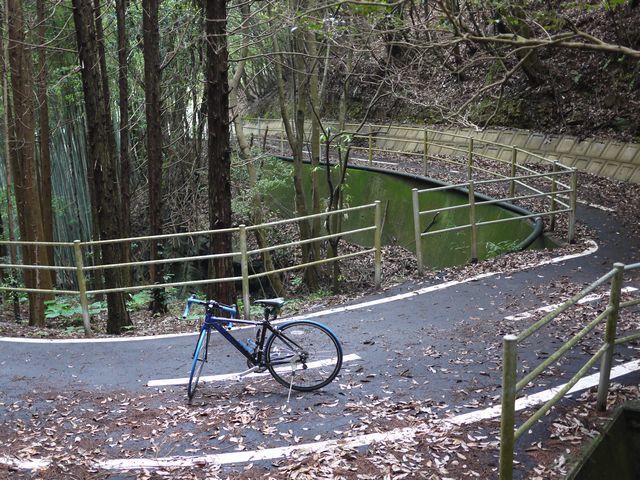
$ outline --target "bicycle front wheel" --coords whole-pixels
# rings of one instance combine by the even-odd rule
[[[199,338],[194,355],[188,386],[188,392],[187,390],[189,401],[193,398],[199,382],[201,372],[208,355],[209,333],[209,329],[202,329]]]
[[[341,346],[335,335],[328,328],[318,323],[304,320],[288,323],[278,329],[278,333],[273,333],[269,338],[265,347],[267,367],[274,379],[284,386],[299,391],[312,391],[323,387],[330,383],[337,375],[341,367],[343,354]]]

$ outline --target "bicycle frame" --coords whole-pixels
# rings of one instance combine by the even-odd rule
[[[193,294],[188,300],[182,317],[187,319],[191,304],[205,305],[205,317],[200,329],[199,339],[194,351],[187,392],[190,401],[194,396],[204,364],[207,360],[211,333],[212,329],[216,331],[246,358],[249,369],[237,375],[240,378],[254,372],[261,373],[268,369],[270,373],[277,382],[292,390],[307,392],[324,387],[336,377],[342,364],[342,348],[336,336],[324,326],[318,323],[306,320],[294,320],[278,326],[272,325],[270,321],[275,319],[279,310],[285,302],[281,299],[261,300],[255,303],[265,306],[264,319],[260,321],[237,319],[238,310],[236,305],[225,305],[212,300],[204,301],[196,299]],[[236,338],[230,331],[234,323],[258,328],[255,334],[255,342],[250,338],[246,343]],[[318,367],[328,361],[333,365],[332,370],[326,371],[319,370],[320,378],[313,374],[308,375],[301,372],[299,376],[295,373],[305,371],[310,367],[315,368],[316,355],[323,360],[318,362]],[[319,343],[326,345],[318,351],[315,341],[309,339],[309,335],[320,335]],[[325,354],[335,352],[334,357],[327,358]],[[228,313],[228,317],[218,316]]]
[[[188,300],[187,307],[183,316],[186,318],[191,302],[206,306],[205,320],[200,331],[207,330],[207,345],[209,341],[211,328],[213,328],[218,332],[232,345],[253,365],[263,367],[267,367],[264,357],[264,345],[266,338],[267,330],[278,337],[286,344],[297,349],[302,350],[301,346],[291,339],[283,334],[269,322],[268,317],[260,321],[247,320],[235,318],[238,313],[236,305],[231,306],[218,303],[213,306],[208,302],[192,298]],[[233,336],[224,325],[232,322],[242,325],[256,326],[260,328],[260,334],[256,344],[256,349],[252,350],[244,343]],[[230,314],[230,318],[216,316],[210,311],[214,309],[219,309]],[[282,365],[290,363],[286,360],[275,362],[270,362],[270,365]],[[208,347],[207,352],[205,359],[208,356]]]

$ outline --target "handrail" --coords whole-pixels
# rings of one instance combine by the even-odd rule
[[[544,205],[549,200],[550,207],[537,208],[533,213],[522,218],[548,217],[551,230],[555,229],[557,215],[568,215],[567,242],[574,241],[577,203],[576,170],[524,149],[498,142],[475,137],[471,131],[465,135],[422,127],[415,127],[369,124],[365,125],[346,123],[336,136],[349,135],[359,141],[368,139],[368,145],[348,145],[351,150],[368,151],[368,162],[372,165],[374,152],[383,152],[422,157],[423,175],[427,175],[429,162],[434,160],[467,168],[467,182],[454,185],[419,190],[419,195],[425,192],[461,188],[471,191],[478,187],[504,182],[508,185],[508,194],[485,203],[497,203],[539,198],[537,205]],[[510,220],[476,222],[475,209],[480,203],[469,198],[469,205],[472,234],[471,259],[475,259],[478,248],[476,230],[477,226],[494,224]],[[536,160],[547,167],[552,171],[538,172],[518,162],[518,155]],[[421,248],[420,224],[414,226],[419,274],[423,271]],[[425,213],[419,209],[420,201],[414,201],[413,205],[417,212],[414,216],[414,222],[418,222]],[[523,188],[535,195],[519,198],[515,194],[516,188]],[[509,160],[491,154],[497,149],[503,154],[505,150],[512,152]],[[259,135],[262,121],[272,126],[274,120],[255,118]],[[428,233],[440,233],[467,228],[463,226],[437,230]],[[510,176],[496,169],[494,165],[511,167]],[[412,147],[401,150],[395,149],[395,142]],[[474,179],[474,175],[492,176],[498,178]],[[540,186],[539,182],[548,182],[549,192]],[[275,121],[280,123],[274,130],[279,131],[283,128],[281,119]],[[568,193],[569,201],[565,203],[559,198]],[[284,139],[280,133],[280,149],[284,148]],[[479,158],[489,163],[480,165],[476,164]],[[401,132],[412,132],[411,137],[403,136]],[[446,208],[437,210],[442,213],[451,209]],[[248,123],[246,128],[257,128]],[[355,126],[359,129],[354,131],[348,129]],[[434,150],[438,151],[438,156],[433,155]],[[386,146],[391,143],[393,147]]]
[[[471,138],[480,145],[496,146],[505,149],[510,149],[514,146],[500,142],[473,137],[473,132],[469,132],[465,134],[457,133],[430,128],[414,126],[386,125],[374,124],[365,124],[361,130],[357,132],[353,131],[345,131],[340,133],[366,138],[370,135],[374,135],[376,140],[397,141],[408,143],[420,143],[421,140],[417,138],[411,139],[400,137],[381,137],[379,133],[384,132],[388,134],[395,131],[425,132],[434,136],[449,137],[452,139],[458,139],[466,141]],[[538,159],[544,162],[552,162],[543,156],[522,148],[518,147],[518,150],[524,154]],[[258,118],[251,118],[250,121],[267,122],[280,121],[282,120]],[[441,148],[448,148],[449,146],[445,144],[438,144],[429,142],[430,144]],[[361,124],[348,123],[344,123],[345,128],[352,126],[357,127]],[[560,164],[560,168],[564,168],[567,172],[572,171],[570,167]],[[246,128],[256,128],[256,126],[250,124],[246,124]],[[330,125],[336,122],[325,122]],[[373,129],[379,129],[379,131],[373,131]],[[401,152],[409,154],[412,152]],[[371,129],[368,132],[365,128]],[[356,147],[360,149],[363,147]]]
[[[9,291],[30,293],[79,295],[86,336],[91,334],[88,297],[90,295],[137,291],[150,289],[229,282],[242,282],[242,293],[245,307],[244,316],[249,318],[249,279],[290,271],[374,253],[374,280],[377,288],[381,283],[381,234],[382,224],[381,201],[376,201],[372,203],[288,219],[269,222],[257,225],[211,230],[94,241],[56,242],[10,242],[17,245],[73,246],[75,255],[75,266],[28,265],[20,264],[0,264],[0,268],[9,268],[29,270],[43,270],[50,269],[76,272],[78,290],[62,290],[37,288],[1,287],[0,291]],[[240,250],[221,253],[183,257],[84,266],[83,250],[99,245],[148,240],[170,239],[190,236],[219,234],[221,233],[238,233],[240,238]],[[243,275],[220,278],[174,282],[170,282],[90,289],[86,287],[85,273],[109,269],[206,260],[231,257],[240,257]],[[373,234],[373,247],[350,253],[251,275],[248,274],[248,257],[271,250],[296,247],[312,243],[368,232]],[[360,228],[324,235],[319,234],[313,238],[289,242],[251,250],[246,249],[246,236],[248,231],[270,228],[311,219],[333,216],[366,209],[374,211],[374,218],[371,225]]]
[[[625,265],[617,262],[612,269],[518,335],[506,335],[503,339],[503,369],[500,453],[500,480],[513,480],[513,458],[515,441],[525,433],[574,387],[577,382],[586,375],[596,362],[601,358],[600,377],[596,405],[597,410],[605,410],[607,405],[606,400],[609,387],[613,353],[615,346],[640,339],[640,332],[616,338],[617,323],[622,309],[640,304],[640,299],[621,302],[625,271],[640,268],[640,263]],[[516,382],[517,360],[517,345],[565,311],[598,287],[610,281],[611,285],[608,306],[546,359],[520,380]],[[514,430],[516,394],[524,388],[551,365],[556,362],[606,318],[606,325],[604,340],[594,355],[586,361],[574,376],[556,392],[554,396],[532,414],[524,423]]]

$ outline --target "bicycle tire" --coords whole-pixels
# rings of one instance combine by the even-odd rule
[[[193,397],[198,385],[202,369],[207,358],[209,339],[209,329],[203,329],[200,334],[196,349],[194,354],[187,392],[190,401]]]
[[[341,345],[336,336],[325,326],[316,322],[304,320],[284,324],[278,330],[286,339],[280,337],[274,333],[269,337],[265,346],[267,368],[275,380],[287,388],[304,392],[320,389],[330,383],[339,373],[342,363],[343,354]],[[288,343],[289,339],[299,345],[305,351],[301,354],[297,348]]]

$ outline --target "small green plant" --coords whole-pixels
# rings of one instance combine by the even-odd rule
[[[7,288],[24,288],[24,286],[17,276],[14,272],[5,273],[5,276],[0,283],[0,286]],[[3,290],[1,294],[3,300],[8,301],[15,301],[16,298],[19,303],[25,303],[27,300],[27,294],[23,292],[19,292]],[[0,260],[1,261],[7,261],[5,260]]]
[[[70,318],[73,316],[81,313],[81,309],[79,305],[73,305],[67,301],[62,299],[55,299],[53,300],[45,301],[46,308],[45,311],[45,318],[50,319],[56,319],[61,317],[66,318]]]
[[[106,301],[99,301],[93,303],[89,305],[89,313],[92,314],[98,314],[106,311],[107,310],[107,306]]]
[[[146,308],[149,304],[151,300],[150,292],[146,291],[141,291],[131,296],[131,297],[127,303],[127,308],[131,310],[140,310]]]
[[[517,241],[508,240],[497,242],[487,242],[486,246],[487,254],[487,258],[491,258],[496,257],[503,254],[512,252],[516,250],[517,245]]]
[[[296,288],[301,286],[303,283],[303,278],[301,277],[293,277],[290,282],[292,286]]]

